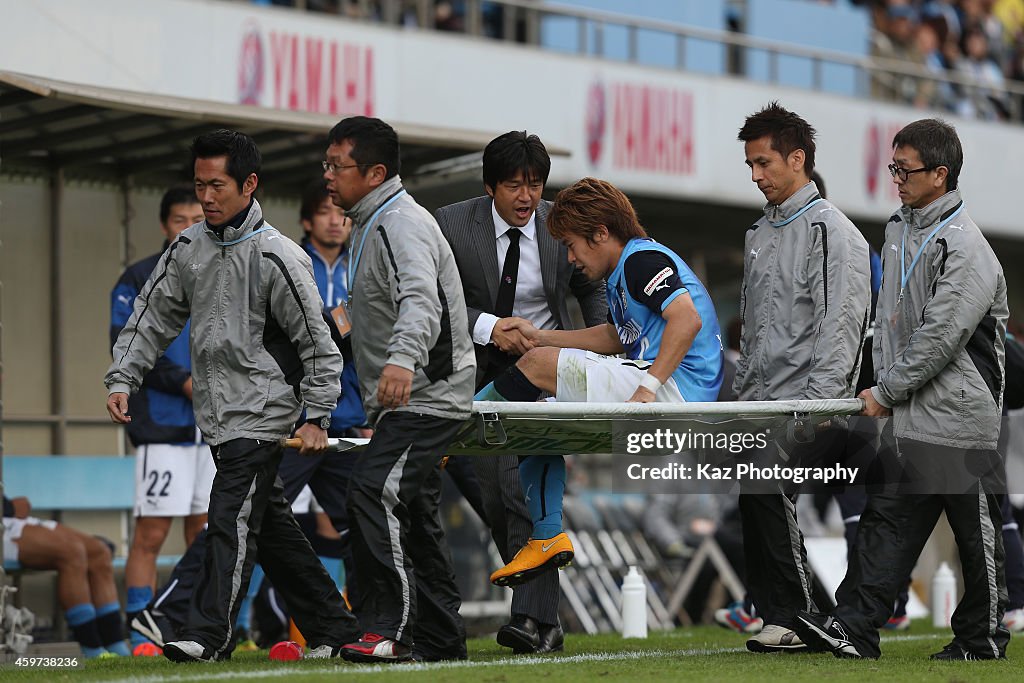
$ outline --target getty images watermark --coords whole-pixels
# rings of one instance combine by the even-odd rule
[[[626,493],[794,493],[809,486],[839,489],[862,488],[868,493],[883,491],[910,494],[976,494],[982,481],[986,490],[995,493],[1024,493],[1023,468],[998,450],[943,449],[941,453],[925,444],[894,436],[891,421],[863,417],[740,419],[719,420],[707,415],[702,419],[643,421],[619,421],[613,427],[612,485],[615,491]]]
[[[790,446],[791,455],[778,448],[778,436],[789,431],[783,428],[748,425],[729,425],[715,429],[674,426],[652,426],[636,431],[635,424],[621,436],[626,458],[615,463],[614,472],[616,489],[623,492],[678,493],[724,493],[736,491],[771,492],[790,489],[808,482],[819,482],[823,484],[855,484],[861,467],[822,463],[798,464],[793,457],[798,449]]]
[[[867,461],[856,454],[863,449],[850,446],[851,458],[846,458],[848,446],[867,440],[853,436],[845,423],[841,427],[776,419],[772,421],[738,420],[714,424],[695,424],[691,422],[623,423],[615,433],[616,455],[612,469],[612,482],[616,492],[662,494],[717,494],[793,492],[804,485],[851,486],[861,482]]]

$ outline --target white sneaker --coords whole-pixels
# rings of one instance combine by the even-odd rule
[[[1020,633],[1024,632],[1024,608],[1020,608],[1005,612],[1002,622],[1002,625],[1008,629],[1012,633]]]
[[[339,657],[341,648],[325,644],[312,649],[305,655],[305,659],[326,659]]]
[[[198,661],[211,662],[216,660],[207,652],[205,647],[199,643],[194,641],[175,641],[166,643],[164,647],[164,656],[172,661],[179,663]]]
[[[772,624],[764,625],[761,632],[746,641],[746,646],[749,651],[761,653],[787,651],[792,652],[806,649],[806,645],[792,629]]]

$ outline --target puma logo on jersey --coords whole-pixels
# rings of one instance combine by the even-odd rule
[[[963,226],[961,225],[949,225],[950,229],[953,229],[963,231]]]
[[[267,240],[280,239],[281,236],[278,234],[272,234],[266,237]]]
[[[758,256],[760,249],[752,249],[750,250],[750,254],[755,260]]]
[[[897,253],[898,253],[898,250],[895,244],[891,244],[890,247],[890,249]]]
[[[674,270],[669,267],[665,267],[647,283],[643,290],[645,295],[649,296],[655,292],[668,286],[667,279],[674,274]]]

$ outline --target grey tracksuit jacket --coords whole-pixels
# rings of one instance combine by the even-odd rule
[[[869,253],[866,241],[850,220],[831,204],[820,197],[812,181],[780,205],[766,205],[763,216],[747,233],[745,243],[745,263],[741,297],[742,334],[734,387],[739,400],[832,399],[853,397],[871,302]]]
[[[873,351],[878,384],[871,389],[876,401],[893,410],[894,436],[958,448],[995,449],[998,440],[1004,383],[1004,342],[1008,312],[1006,285],[1000,263],[978,227],[966,213],[959,191],[954,189],[920,210],[902,207],[887,223],[885,245],[882,252],[883,278],[877,305]],[[902,289],[901,251],[908,278]],[[924,249],[913,270],[910,263],[924,244]],[[945,225],[928,241],[928,236],[944,221]]]
[[[432,215],[403,190],[400,177],[396,175],[367,195],[347,212],[355,224],[350,244],[349,289],[353,355],[368,418],[373,424],[384,412],[377,399],[377,385],[384,365],[392,364],[415,372],[409,404],[397,409],[451,419],[468,419],[472,405],[476,365],[460,277],[451,250]]]
[[[264,222],[260,205],[254,200],[240,228],[227,227],[221,239],[203,222],[187,228],[165,252],[134,303],[134,310],[113,348],[113,361],[104,380],[109,392],[137,392],[144,376],[191,316],[190,344],[193,367],[193,403],[197,424],[208,442],[217,445],[236,438],[275,439],[288,436],[304,405],[310,418],[329,416],[338,401],[342,359],[321,313],[321,301],[313,276],[310,258],[301,247]]]

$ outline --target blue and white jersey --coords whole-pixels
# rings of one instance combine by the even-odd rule
[[[347,300],[347,249],[343,249],[333,265],[327,263],[307,238],[302,245],[311,258],[315,281],[323,302],[325,314],[330,318],[330,311]],[[337,405],[331,416],[330,436],[344,436],[346,429],[366,424],[366,416],[363,407],[354,363],[346,361],[341,376],[342,392]]]
[[[314,278],[326,310],[330,311],[347,300],[347,286],[346,282],[348,253],[347,248],[343,249],[333,264],[328,264],[308,239],[303,239],[302,246],[310,256],[312,262]]]
[[[721,335],[715,308],[707,291],[683,260],[671,250],[648,238],[634,238],[627,243],[616,267],[607,280],[607,293],[609,308],[609,320],[617,329],[622,344],[628,358],[655,362],[666,323],[661,312],[680,295],[689,293],[703,325],[679,366],[672,375],[683,398],[689,402],[716,401],[723,378],[723,359]]]

